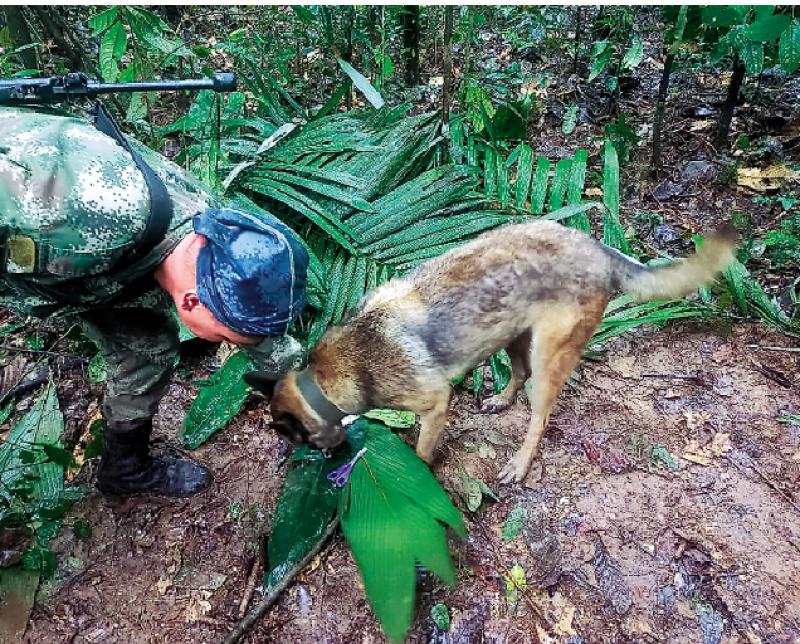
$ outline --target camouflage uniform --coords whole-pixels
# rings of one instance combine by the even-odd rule
[[[55,111],[0,107],[0,233],[5,256],[0,259],[0,304],[26,315],[45,316],[56,314],[77,316],[88,335],[105,354],[110,372],[104,411],[110,423],[152,418],[170,379],[179,348],[178,327],[171,298],[153,281],[153,271],[192,229],[191,218],[207,208],[221,205],[200,184],[174,164],[136,142],[131,144],[163,181],[172,199],[174,212],[167,236],[151,252],[130,264],[123,260],[133,247],[133,237],[144,229],[149,215],[149,197],[145,181],[129,153],[87,121]],[[267,339],[262,345],[246,349],[259,367],[281,372],[298,361],[299,344],[287,336]]]

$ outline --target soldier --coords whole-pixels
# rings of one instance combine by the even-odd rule
[[[179,350],[178,325],[173,311],[197,337],[216,342],[224,340],[242,345],[259,366],[279,374],[296,365],[301,356],[300,345],[286,331],[304,307],[307,251],[292,231],[273,217],[224,206],[179,167],[136,142],[126,140],[101,108],[94,123],[50,110],[0,107],[0,304],[27,316],[74,315],[107,358],[109,378],[103,410],[107,425],[96,485],[102,493],[124,495],[147,493],[181,497],[199,493],[211,480],[208,470],[190,459],[151,455],[149,447],[153,416],[169,383]]]

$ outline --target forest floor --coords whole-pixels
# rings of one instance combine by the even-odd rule
[[[528,412],[522,400],[498,415],[479,414],[480,401],[461,391],[452,402],[449,431],[432,470],[463,510],[459,472],[484,480],[499,496],[466,515],[470,538],[452,543],[459,576],[455,590],[422,575],[411,642],[704,642],[797,643],[800,639],[800,450],[800,427],[777,422],[782,414],[800,414],[800,353],[770,350],[764,347],[798,348],[798,342],[751,321],[732,326],[682,323],[637,331],[609,342],[600,361],[585,361],[560,396],[538,459],[524,484],[499,486],[495,477],[525,433]],[[88,519],[92,538],[79,542],[66,530],[52,544],[60,563],[55,577],[41,586],[24,641],[32,643],[218,642],[236,625],[244,607],[256,603],[264,567],[260,551],[285,476],[287,449],[268,429],[268,411],[251,403],[229,426],[193,454],[214,472],[214,485],[200,496],[183,502],[144,498],[120,501],[102,497],[91,487],[91,461],[79,477],[88,493],[67,516]],[[680,97],[670,103],[665,145],[667,172],[657,180],[647,176],[648,131],[622,172],[622,218],[648,246],[680,257],[692,246],[689,235],[728,219],[734,209],[748,214],[755,233],[773,228],[783,214],[778,205],[753,203],[754,193],[728,179],[709,143],[725,82],[695,75],[676,76]],[[384,638],[359,585],[357,569],[342,537],[338,534],[248,635],[246,642],[383,642]],[[579,98],[582,120],[571,137],[561,135],[560,122],[566,98],[554,89],[542,99],[541,115],[529,138],[536,151],[556,159],[581,146],[596,150],[604,121],[592,116],[597,99],[587,92]],[[795,77],[767,102],[768,83],[738,110],[734,127],[784,141],[786,154],[798,154],[798,81]],[[163,403],[156,424],[158,435],[172,443],[196,391],[193,381],[210,375],[209,357],[190,357]],[[79,368],[64,373],[58,388],[62,410],[79,432],[94,418],[103,387],[89,384]],[[659,63],[648,57],[621,109],[650,123],[659,74]],[[510,510],[524,506],[529,519],[520,536],[506,543],[499,532]],[[516,563],[526,571],[527,588],[512,604],[506,594],[505,573]],[[450,607],[452,627],[441,633],[428,615],[438,601]],[[780,298],[792,275],[764,272],[757,277]],[[768,158],[741,162],[766,165]]]

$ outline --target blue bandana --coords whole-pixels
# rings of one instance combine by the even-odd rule
[[[209,209],[193,218],[193,230],[208,240],[198,254],[196,270],[197,290],[198,299],[209,309],[216,319],[232,330],[243,335],[268,336],[285,334],[293,321],[300,315],[306,300],[306,275],[309,255],[293,231],[276,218],[269,215],[257,215],[233,209]]]

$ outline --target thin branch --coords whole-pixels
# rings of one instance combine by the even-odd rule
[[[282,593],[292,582],[296,576],[310,563],[337,528],[340,520],[336,516],[328,525],[325,531],[314,546],[301,561],[289,569],[281,581],[260,601],[225,639],[223,644],[236,644],[247,632],[266,612],[272,606]]]

